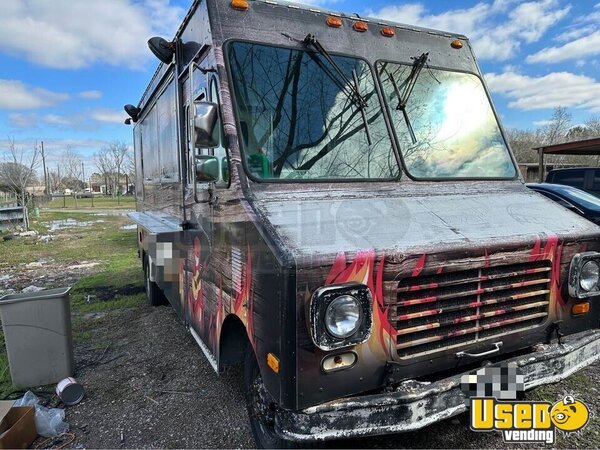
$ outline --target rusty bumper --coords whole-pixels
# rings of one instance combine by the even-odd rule
[[[326,403],[297,412],[286,410],[278,410],[275,420],[275,429],[281,437],[295,441],[310,441],[385,434],[414,431],[461,413],[467,410],[467,399],[460,387],[461,373],[429,384],[414,381],[403,382],[400,387],[391,392],[365,396],[346,398]],[[518,364],[524,375],[526,390],[542,385],[557,382],[600,359],[600,330],[591,330],[565,337],[560,344],[556,343],[538,346],[537,350],[528,354],[502,361],[503,365],[510,362]]]

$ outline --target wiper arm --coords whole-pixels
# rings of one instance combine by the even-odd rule
[[[353,78],[352,80],[347,76],[327,51],[316,38],[313,34],[309,34],[303,41],[305,45],[314,47],[317,51],[335,70],[342,81],[341,88],[351,102],[352,101],[360,110],[367,138],[368,145],[372,146],[372,140],[369,127],[368,119],[365,110],[368,105],[367,100],[360,94],[358,78],[355,70],[352,71]],[[339,86],[339,81],[334,79],[332,74],[322,66],[320,66]]]
[[[413,144],[417,144],[417,139],[409,117],[406,108],[411,95],[422,70],[426,66],[428,58],[428,53],[422,53],[420,57],[413,57],[414,61],[410,74],[402,84],[402,92],[397,84],[395,79],[392,74],[388,73],[389,78],[398,97],[399,101],[396,110],[402,111],[405,122]]]
[[[397,110],[401,109],[408,130],[413,144],[417,144],[417,139],[409,117],[405,107],[403,108],[399,108],[400,104],[396,109]],[[396,81],[393,75],[385,70],[391,82],[397,97],[402,101],[402,96],[399,89]]]

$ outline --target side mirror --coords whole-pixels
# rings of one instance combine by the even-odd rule
[[[213,156],[207,155],[196,155],[196,164],[195,168],[196,178],[196,182],[214,182],[218,181],[219,177],[219,163],[218,158]]]
[[[193,141],[195,148],[215,148],[219,146],[220,140],[218,125],[218,108],[217,104],[209,102],[194,102],[193,109],[192,125],[193,135]]]

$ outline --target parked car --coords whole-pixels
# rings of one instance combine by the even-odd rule
[[[571,186],[585,191],[598,197],[600,197],[600,168],[591,167],[587,168],[577,167],[579,168],[556,169],[549,172],[546,178],[545,182],[548,183]]]
[[[532,183],[526,185],[531,189],[558,203],[568,209],[578,214],[595,223],[600,225],[600,199],[597,197],[585,191],[567,185],[544,183]]]
[[[73,196],[79,198],[92,198],[93,194],[88,190],[86,191],[80,191],[73,193]]]

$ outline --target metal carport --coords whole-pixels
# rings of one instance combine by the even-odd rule
[[[578,141],[551,145],[533,148],[538,151],[539,159],[539,182],[543,182],[545,177],[544,170],[544,155],[548,154],[559,155],[600,156],[600,138],[591,139]]]

